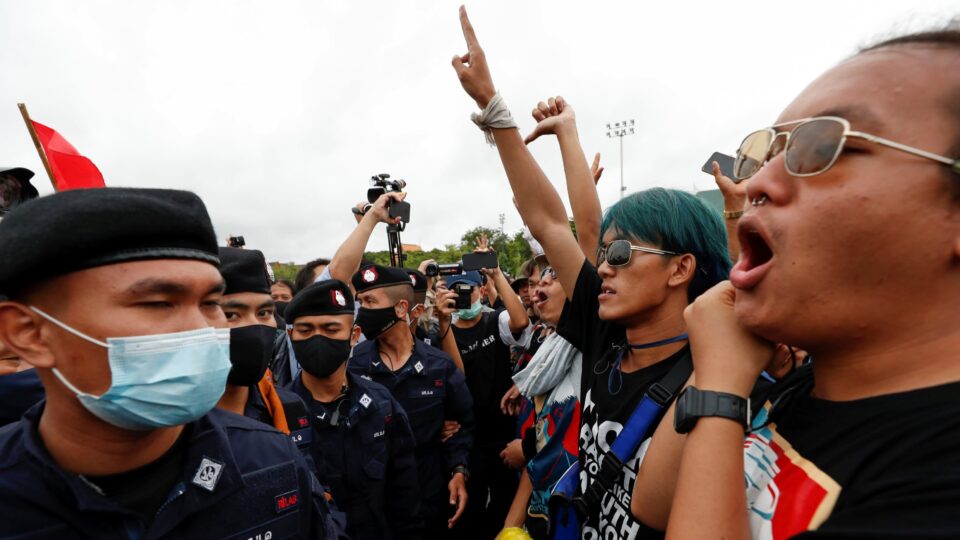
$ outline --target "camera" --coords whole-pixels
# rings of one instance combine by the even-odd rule
[[[229,247],[236,248],[243,248],[245,245],[245,240],[243,236],[230,236],[227,241]]]
[[[372,187],[367,191],[367,196],[368,202],[373,203],[382,195],[388,192],[401,192],[406,185],[406,181],[401,179],[394,180],[390,180],[390,175],[386,173],[382,173],[371,177],[370,182]]]
[[[427,265],[424,272],[427,277],[458,275],[463,273],[463,268],[462,263],[443,264],[431,263]]]
[[[369,188],[367,192],[367,199],[370,204],[375,203],[379,197],[389,192],[401,192],[406,186],[406,181],[401,179],[394,180],[390,180],[390,175],[386,173],[382,173],[371,177],[370,182],[373,187]],[[390,217],[395,218],[399,217],[402,223],[408,223],[410,216],[410,204],[404,201],[399,202],[391,202],[389,208],[389,213]],[[364,208],[364,213],[369,209]]]
[[[455,309],[469,309],[472,304],[471,298],[474,286],[464,283],[457,283],[454,287],[454,291],[458,296],[455,300]]]

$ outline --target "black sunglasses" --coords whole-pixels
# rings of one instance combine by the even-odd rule
[[[602,246],[598,249],[597,258],[597,266],[606,261],[608,265],[616,267],[627,265],[631,261],[632,252],[636,251],[653,254],[674,256],[681,255],[678,253],[649,247],[632,245],[629,240],[619,239]]]

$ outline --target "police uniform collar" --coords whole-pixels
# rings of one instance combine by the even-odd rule
[[[370,371],[377,371],[399,375],[404,374],[425,375],[427,366],[426,360],[425,347],[430,347],[418,339],[414,338],[414,343],[411,355],[401,368],[395,370],[391,370],[382,359],[379,354],[379,345],[374,345],[374,354],[371,361]]]
[[[189,508],[191,514],[198,513],[226,498],[243,487],[242,477],[237,467],[225,429],[232,419],[228,416],[239,416],[215,409],[192,424],[192,432],[188,441],[187,455],[177,488],[183,490],[184,508]],[[55,476],[67,487],[80,511],[130,512],[99,493],[99,489],[80,475],[64,471],[54,460],[45,447],[37,429],[45,404],[44,400],[26,412],[20,426],[24,448],[31,458],[40,463],[46,474]],[[189,514],[177,514],[177,520],[161,519],[155,521],[151,527],[151,535],[162,536],[188,518]],[[216,474],[208,477],[214,489],[210,490],[193,483],[205,461],[217,463]]]
[[[341,404],[346,403],[346,410],[341,409],[338,415],[338,425],[343,418],[352,421],[358,417],[364,417],[379,410],[378,402],[373,392],[368,381],[348,370],[347,375],[346,393],[335,401]],[[302,382],[302,377],[298,376],[294,383],[292,388],[306,403],[310,404],[310,413],[314,419],[326,425],[331,425],[332,419],[330,413],[318,415],[315,410],[317,406],[323,407],[326,413],[326,405],[315,400]]]

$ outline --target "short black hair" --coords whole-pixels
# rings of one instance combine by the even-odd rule
[[[947,49],[951,49],[960,54],[960,14],[941,27],[927,29],[922,31],[890,37],[861,48],[857,54],[861,54],[889,47],[916,45],[922,45]],[[946,157],[953,159],[960,159],[960,85],[955,88],[947,91],[946,98],[944,105],[950,115],[954,117],[957,130],[953,143],[948,149]],[[950,188],[955,200],[960,200],[960,172],[947,167],[946,174],[950,182]]]
[[[408,310],[414,306],[415,296],[413,289],[410,285],[401,284],[383,287],[383,290],[391,304],[395,305],[402,300],[406,300],[408,304]]]
[[[287,287],[291,291],[291,295],[295,293],[296,291],[294,284],[290,280],[279,278],[274,281],[274,284],[281,284]]]
[[[297,272],[294,282],[294,293],[301,291],[315,281],[314,271],[317,267],[329,265],[331,261],[329,259],[319,258],[308,262]]]

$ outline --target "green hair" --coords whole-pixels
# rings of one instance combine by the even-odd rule
[[[690,302],[714,285],[728,278],[731,265],[728,252],[726,232],[720,215],[703,201],[686,192],[672,189],[653,188],[631,194],[607,209],[603,217],[600,233],[602,238],[611,229],[632,240],[651,244],[665,250],[694,255],[698,269],[689,285],[688,298]]]

